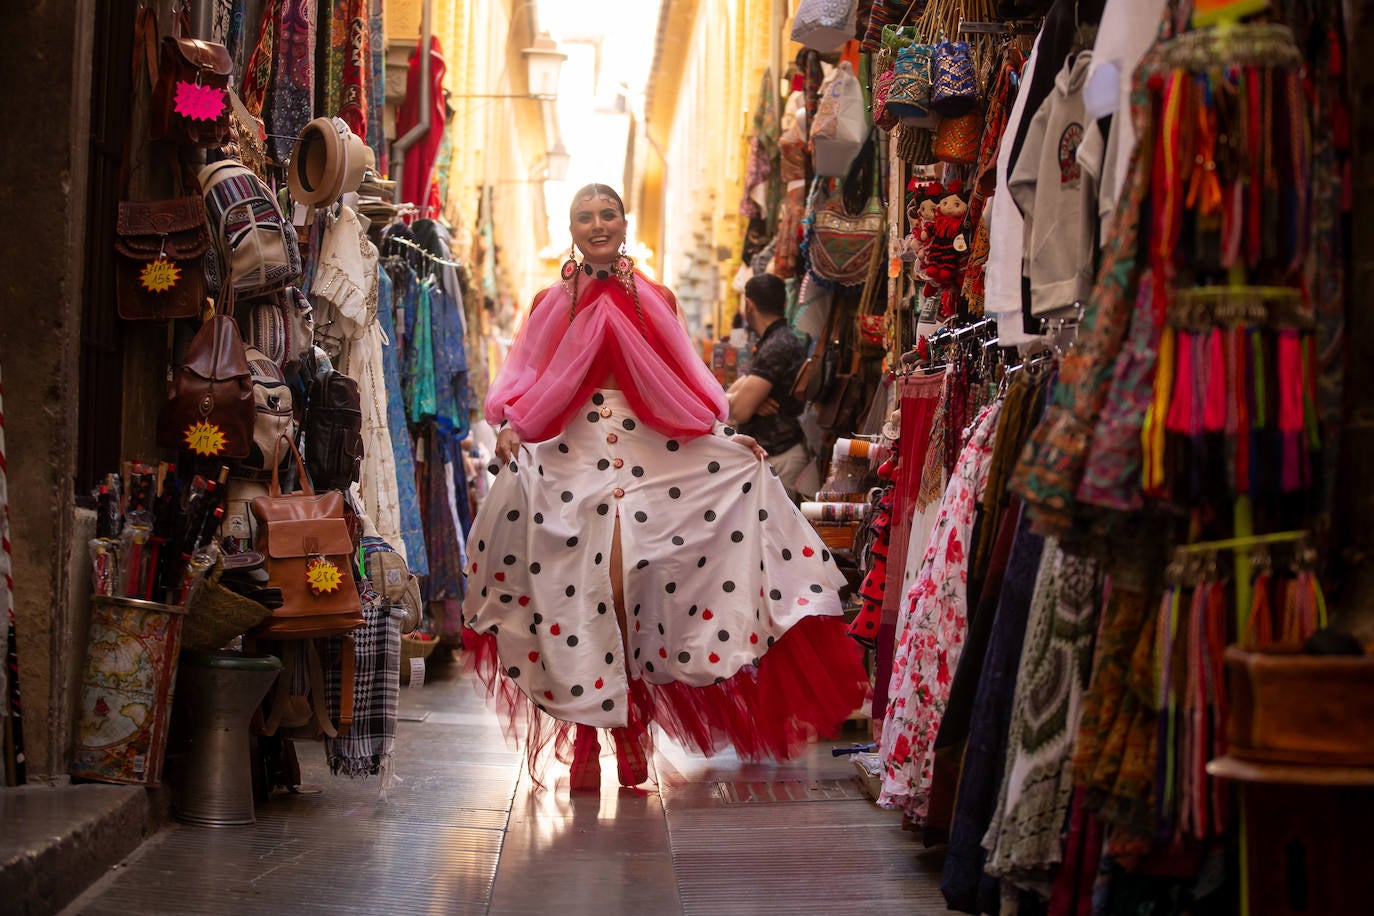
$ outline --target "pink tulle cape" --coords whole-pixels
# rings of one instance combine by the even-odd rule
[[[637,272],[634,276],[643,321],[637,313],[634,298],[618,279],[582,281],[575,315],[570,323],[571,297],[559,284],[539,294],[486,398],[485,417],[493,426],[507,420],[525,441],[544,441],[558,434],[608,375],[612,373],[638,416],[666,437],[688,439],[710,432],[716,419],[725,420],[728,408],[721,387],[692,345],[672,303],[658,287]]]

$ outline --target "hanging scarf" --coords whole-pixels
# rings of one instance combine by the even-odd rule
[[[323,76],[323,110],[332,112],[345,121],[355,135],[366,138],[368,134],[370,91],[369,84],[372,73],[372,56],[369,0],[333,0],[328,21],[321,24],[321,31],[327,30],[327,36],[320,39],[327,42],[325,72]]]
[[[262,118],[266,126],[272,156],[276,162],[287,162],[295,139],[313,117],[314,67],[316,28],[314,5],[308,0],[276,0],[264,14],[258,42],[250,58],[245,75],[242,98],[251,113]]]
[[[706,368],[686,334],[667,291],[636,272],[634,279],[638,302],[617,278],[585,282],[574,311],[571,296],[560,284],[546,289],[535,301],[486,400],[486,419],[494,425],[507,419],[525,440],[542,441],[557,435],[607,375],[613,373],[638,417],[665,436],[688,439],[710,432],[715,419],[726,419],[727,407],[721,386]]]

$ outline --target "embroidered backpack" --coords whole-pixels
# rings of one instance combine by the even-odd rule
[[[274,195],[256,175],[236,160],[224,160],[205,166],[198,175],[212,237],[219,257],[233,278],[235,291],[240,299],[276,292],[296,282],[301,274],[301,258],[295,229],[282,212]]]

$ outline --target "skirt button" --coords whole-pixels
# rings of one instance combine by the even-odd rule
[[[609,407],[605,407],[603,406],[600,410],[600,415],[604,418],[609,418],[612,414],[612,409]]]
[[[615,433],[607,434],[606,441],[610,444],[614,444],[618,441],[618,437]]]
[[[612,463],[614,468],[619,469],[623,467],[623,460],[618,458],[614,459]]]
[[[622,498],[625,492],[622,488],[618,487],[613,490],[613,495],[617,498]]]

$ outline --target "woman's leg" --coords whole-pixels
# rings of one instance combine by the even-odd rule
[[[628,723],[627,727],[611,729],[617,756],[618,779],[623,786],[636,786],[648,779],[648,757],[649,751],[647,727],[640,717],[632,692],[627,698]],[[620,532],[620,520],[617,513],[610,553],[610,572],[615,613],[620,630],[628,684],[631,677],[631,659],[628,644],[628,624],[623,585],[623,563]]]

